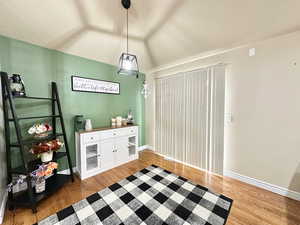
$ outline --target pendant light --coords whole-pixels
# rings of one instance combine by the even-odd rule
[[[141,93],[144,97],[146,99],[151,93],[149,86],[146,82],[145,80],[143,83],[143,85]]]
[[[138,78],[139,72],[137,58],[135,55],[131,54],[128,53],[128,9],[129,9],[131,5],[131,1],[129,0],[121,0],[121,2],[123,6],[127,11],[127,49],[126,53],[122,53],[122,54],[119,60],[119,67],[118,74],[121,75],[136,76],[137,79]]]

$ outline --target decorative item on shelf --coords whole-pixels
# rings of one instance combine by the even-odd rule
[[[94,128],[92,128],[92,124],[91,119],[86,119],[85,122],[85,129],[86,131],[90,131]]]
[[[116,122],[117,122],[116,118],[112,118],[111,121],[111,126],[114,127],[116,126]]]
[[[57,169],[58,165],[56,162],[49,162],[49,163],[41,165],[38,169],[32,172],[32,177],[34,178],[35,184],[35,189],[36,193],[41,193],[45,191],[46,185],[46,177],[51,175],[52,174],[54,169]]]
[[[10,86],[12,93],[13,96],[26,96],[25,87],[24,83],[21,77],[22,76],[18,74],[14,74],[9,78],[10,84]]]
[[[17,192],[23,191],[27,189],[27,187],[26,183],[24,183],[27,176],[23,175],[16,175],[12,176],[12,182],[9,184],[8,184],[7,188],[8,192],[19,193]]]
[[[150,89],[147,83],[144,81],[143,83],[143,87],[141,93],[144,97],[146,99],[151,93]]]
[[[44,138],[48,136],[49,135],[49,131],[52,131],[52,126],[47,123],[42,123],[40,124],[35,124],[30,128],[29,128],[28,132],[30,135],[34,135],[35,138]]]
[[[131,110],[129,110],[127,117],[127,124],[134,124],[134,121]]]
[[[123,6],[126,10],[127,28],[127,49],[126,53],[122,53],[122,54],[119,60],[119,67],[118,74],[121,75],[136,76],[138,79],[139,71],[137,59],[137,58],[135,55],[131,54],[128,53],[128,9],[129,9],[131,5],[131,1],[129,0],[122,0],[121,2]]]
[[[40,193],[44,191],[45,191],[46,185],[46,177],[51,175],[53,172],[53,170],[58,168],[58,164],[55,162],[50,162],[46,164],[39,165],[37,169],[30,173],[30,175],[33,179],[35,187],[36,193]],[[20,175],[14,179],[9,185],[8,183],[7,189],[9,192],[13,192],[14,186],[19,185],[25,182],[27,176],[23,175]]]
[[[56,151],[57,151],[65,144],[58,139],[50,141],[41,143],[40,143],[37,145],[32,146],[31,150],[29,151],[33,154],[40,156],[42,162],[48,162],[52,160],[53,158],[53,152]]]
[[[35,189],[36,193],[41,193],[45,191],[46,187],[46,181],[45,177],[38,177],[35,182]]]
[[[84,122],[83,115],[77,115],[74,117],[74,121],[75,131],[79,131],[84,130]]]
[[[121,116],[117,116],[116,119],[116,123],[117,127],[121,127],[122,126],[122,122],[123,118]]]

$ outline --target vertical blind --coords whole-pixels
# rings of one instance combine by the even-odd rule
[[[185,72],[163,78],[156,79],[156,142],[155,144],[157,152],[163,155],[215,173],[223,174],[224,144],[224,112],[225,90],[225,66],[216,66],[189,72]]]

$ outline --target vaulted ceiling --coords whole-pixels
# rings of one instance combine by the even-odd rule
[[[229,47],[294,31],[300,29],[300,0],[132,0],[132,7],[129,11],[129,52],[137,55],[143,71],[181,59],[208,51]],[[72,54],[112,64],[117,64],[119,56],[126,48],[126,13],[119,0],[0,0],[0,34],[49,48],[55,49]]]

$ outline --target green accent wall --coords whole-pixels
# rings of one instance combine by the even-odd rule
[[[26,88],[26,92],[28,96],[50,96],[51,90],[51,81],[57,82],[58,87],[61,100],[73,165],[75,165],[75,152],[74,123],[73,119],[75,115],[82,114],[86,118],[92,119],[93,127],[98,127],[109,126],[111,117],[119,115],[125,117],[130,109],[132,111],[136,122],[139,126],[139,132],[140,136],[139,145],[145,145],[144,99],[140,92],[145,78],[144,74],[140,74],[139,80],[134,77],[117,75],[117,70],[116,66],[103,63],[49,49],[1,36],[0,37],[0,62],[2,70],[10,74],[15,73],[22,75]],[[73,92],[71,89],[71,76],[73,75],[110,81],[120,82],[121,95],[115,95],[95,93]],[[28,100],[19,99],[17,103],[17,107],[19,114],[30,115],[35,115],[39,114],[46,115],[50,112],[51,106],[48,101]],[[25,130],[37,121],[27,121],[21,125]],[[13,154],[14,164],[18,164],[18,154]],[[66,168],[66,164],[61,162],[60,169]]]

